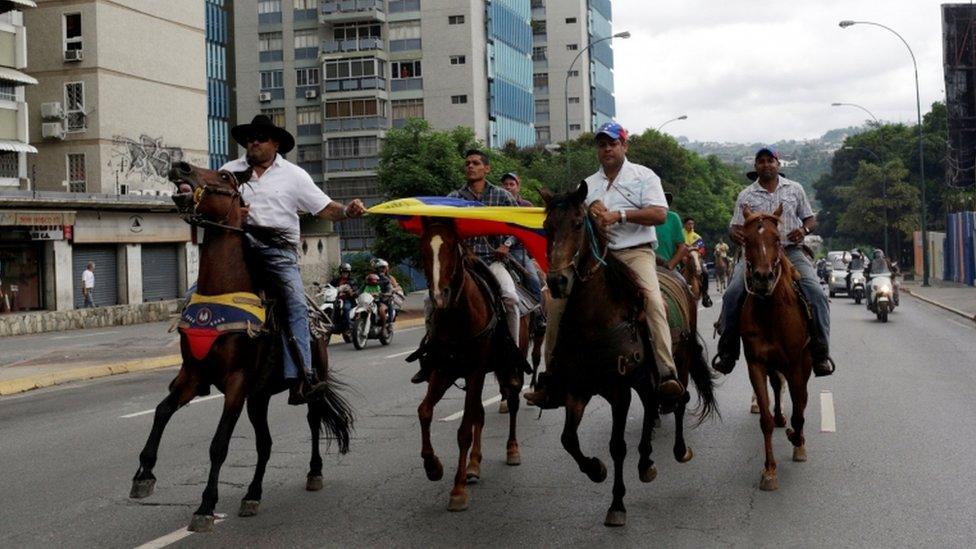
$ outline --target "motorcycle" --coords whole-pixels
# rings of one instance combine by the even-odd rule
[[[378,316],[378,304],[372,294],[363,291],[356,299],[356,305],[350,312],[349,320],[352,343],[357,350],[362,350],[365,346],[368,339],[378,339],[382,345],[389,345],[393,338],[393,322],[389,310],[387,314],[387,322],[381,325]]]
[[[888,314],[893,311],[897,304],[894,292],[895,288],[890,273],[885,273],[872,276],[869,283],[869,289],[870,293],[867,302],[867,307],[871,312],[875,313],[878,320],[883,323],[888,321]]]
[[[850,285],[849,294],[854,300],[856,304],[861,304],[861,303],[865,296],[866,279],[865,278],[863,269],[860,269],[851,271],[850,276]]]

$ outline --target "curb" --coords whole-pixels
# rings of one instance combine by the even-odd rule
[[[75,381],[81,381],[122,374],[147,371],[182,365],[182,358],[179,353],[165,356],[70,369],[56,372],[0,381],[0,396],[6,396]],[[396,325],[405,329],[424,325],[424,317],[400,321]],[[342,342],[341,336],[335,335],[329,344]]]
[[[903,287],[902,291],[921,301],[925,302],[974,322],[976,322],[976,315],[970,314],[937,301],[923,296],[909,289]]]

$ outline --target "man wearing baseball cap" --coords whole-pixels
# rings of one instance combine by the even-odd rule
[[[829,306],[813,265],[802,249],[803,238],[816,228],[817,221],[803,187],[798,183],[788,179],[779,173],[779,153],[772,147],[763,147],[755,154],[755,170],[747,175],[756,180],[738,195],[730,225],[730,238],[740,246],[744,244],[744,207],[748,206],[752,212],[772,214],[781,204],[783,209],[779,224],[782,244],[789,259],[801,276],[800,287],[813,312],[810,348],[814,362],[813,369],[816,376],[825,376],[834,373],[834,364],[829,355],[829,331],[830,327]],[[739,356],[740,348],[739,318],[745,299],[744,260],[736,264],[729,284],[723,296],[722,309],[719,321],[720,340],[713,364],[714,369],[724,374],[731,373]]]
[[[666,222],[668,207],[660,178],[650,169],[630,162],[626,158],[628,132],[617,122],[608,122],[596,131],[595,142],[601,169],[585,180],[588,192],[585,202],[596,221],[609,229],[609,252],[632,270],[644,295],[646,317],[659,375],[658,393],[666,402],[673,402],[684,394],[684,388],[678,379],[672,353],[671,336],[663,298],[658,283],[654,248],[657,242],[655,226]],[[558,335],[558,330],[566,299],[554,299],[550,302],[549,319],[546,336],[546,374],[551,377],[558,364],[552,364],[551,359]],[[528,401],[541,407],[554,407],[557,398],[547,393],[546,386],[537,391],[525,394]]]

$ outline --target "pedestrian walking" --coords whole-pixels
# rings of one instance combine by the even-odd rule
[[[95,269],[95,264],[92,262],[88,262],[86,268],[82,274],[82,292],[84,299],[83,308],[94,308],[96,305],[94,301],[94,297],[95,277],[94,273]]]

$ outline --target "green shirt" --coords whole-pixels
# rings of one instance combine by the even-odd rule
[[[657,245],[656,252],[657,256],[666,262],[670,261],[674,256],[677,245],[685,242],[685,237],[682,222],[679,215],[673,211],[669,211],[665,223],[660,225],[656,226]]]

